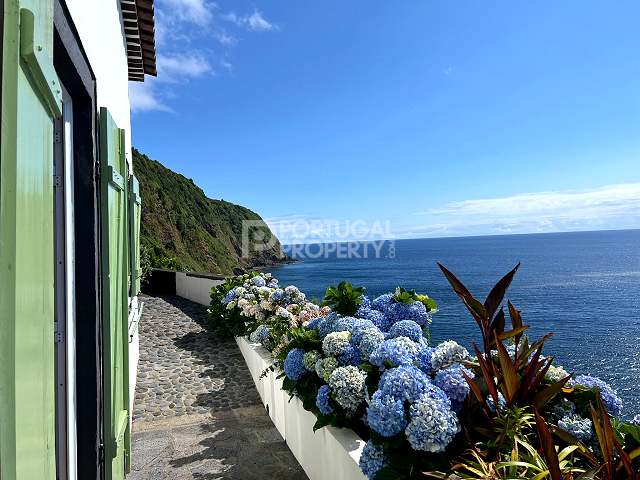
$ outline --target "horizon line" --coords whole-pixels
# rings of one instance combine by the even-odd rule
[[[317,245],[340,244],[344,244],[360,242],[391,242],[400,241],[423,240],[450,239],[473,238],[498,237],[524,236],[533,235],[575,234],[586,233],[615,232],[625,232],[640,231],[640,228],[606,228],[608,229],[590,230],[572,230],[544,232],[510,233],[499,233],[462,235],[440,236],[431,236],[404,238],[392,238],[368,239],[312,242],[286,243],[280,242],[282,247],[301,245]]]

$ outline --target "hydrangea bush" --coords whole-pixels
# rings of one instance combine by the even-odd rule
[[[430,297],[401,289],[371,299],[364,295],[364,290],[344,282],[328,289],[323,308],[309,302],[295,286],[282,289],[270,274],[252,274],[234,278],[212,292],[211,314],[225,317],[224,322],[242,324],[225,330],[236,335],[248,335],[251,342],[260,343],[271,351],[285,390],[301,399],[304,407],[318,416],[314,430],[327,425],[352,429],[367,442],[360,459],[360,468],[368,478],[413,478],[419,471],[446,478],[455,473],[462,478],[476,478],[479,467],[491,468],[495,478],[533,478],[542,464],[559,464],[562,478],[590,470],[624,472],[627,463],[637,470],[640,452],[628,454],[640,447],[640,415],[626,423],[619,418],[623,405],[615,390],[599,378],[586,375],[573,375],[540,354],[547,337],[530,344],[518,310],[507,304],[512,326],[508,331],[500,304],[517,267],[498,283],[484,303],[480,302],[443,266],[443,272],[474,318],[482,333],[482,349],[474,345],[474,356],[454,339],[430,346],[432,316],[438,308]],[[522,455],[506,469],[516,445],[533,458]],[[602,452],[615,452],[606,459]]]

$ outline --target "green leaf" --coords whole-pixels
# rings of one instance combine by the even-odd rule
[[[320,429],[330,424],[332,419],[332,415],[318,415],[317,419],[313,427],[313,431],[315,432]]]
[[[323,305],[328,306],[337,313],[343,315],[354,315],[363,301],[364,287],[354,287],[351,283],[343,281],[336,286],[329,286],[326,290],[325,296],[323,301]]]

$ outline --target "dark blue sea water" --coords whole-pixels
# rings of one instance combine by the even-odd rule
[[[438,301],[440,310],[434,317],[432,333],[435,342],[453,338],[469,347],[480,339],[476,325],[452,290],[435,263],[440,262],[457,275],[475,296],[483,300],[493,284],[519,261],[521,266],[507,296],[522,311],[525,324],[531,325],[530,338],[536,338],[550,332],[556,332],[545,351],[568,370],[598,376],[612,384],[625,402],[624,414],[627,418],[640,411],[640,230],[405,240],[395,241],[395,253],[392,244],[385,244],[381,251],[383,258],[373,258],[373,248],[368,249],[369,258],[339,258],[333,254],[271,269],[282,285],[295,284],[311,298],[321,298],[327,286],[345,280],[366,287],[368,295],[375,296],[400,286],[426,293]],[[317,256],[317,248],[310,251]]]

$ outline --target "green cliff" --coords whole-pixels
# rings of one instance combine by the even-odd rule
[[[142,202],[141,242],[143,251],[143,261],[149,262],[151,267],[190,271],[229,274],[236,268],[246,269],[277,264],[288,259],[282,252],[281,246],[259,215],[246,208],[226,201],[209,199],[193,181],[165,167],[133,148],[134,172],[140,183]],[[245,257],[242,250],[243,223],[247,219],[253,225],[246,230],[246,236],[250,239],[251,253]]]

